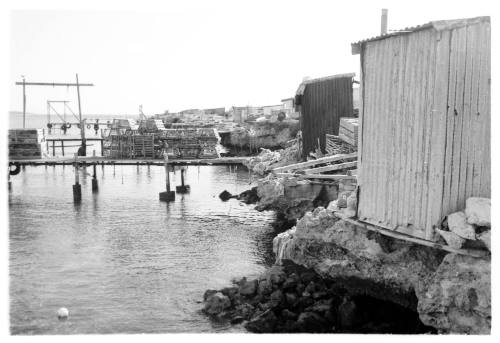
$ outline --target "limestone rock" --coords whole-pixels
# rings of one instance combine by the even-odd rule
[[[222,292],[216,292],[216,293],[209,295],[208,296],[206,301],[205,302],[204,310],[207,314],[212,315],[216,315],[222,313],[223,311],[231,306],[231,303],[229,298],[221,293]]]
[[[278,320],[276,316],[273,311],[269,309],[253,318],[245,324],[245,328],[251,332],[264,333],[272,333],[276,325]]]
[[[257,290],[258,282],[259,281],[255,280],[247,281],[245,277],[241,282],[239,288],[239,293],[242,295],[247,296],[251,296],[255,294]]]
[[[464,245],[466,240],[465,239],[450,231],[446,231],[438,229],[435,230],[443,237],[443,238],[449,246],[456,249],[460,249]]]
[[[337,204],[339,202],[336,200],[330,202],[327,208],[327,210],[334,212],[336,212],[340,210],[340,209]]]
[[[488,230],[478,235],[478,239],[483,242],[488,249],[489,250],[491,251],[491,230]]]
[[[491,261],[457,254],[448,254],[434,274],[423,283],[417,290],[419,316],[423,323],[434,327],[444,333],[479,334],[489,334],[491,329]]]
[[[473,224],[477,226],[484,226],[491,227],[491,200],[488,198],[471,197],[466,200],[466,204],[465,213],[467,220],[469,224]]]
[[[447,220],[448,226],[450,231],[463,238],[471,240],[475,240],[476,238],[475,229],[472,225],[467,222],[466,216],[464,212],[456,212],[448,215]]]

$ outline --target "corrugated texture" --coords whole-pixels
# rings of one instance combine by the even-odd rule
[[[331,134],[338,135],[339,127],[340,117],[353,117],[353,105],[352,82],[353,74],[346,74],[337,77],[306,81],[299,89],[296,100],[301,113],[301,125],[303,144],[302,155],[304,159],[307,156],[318,147],[318,139],[322,151],[325,152],[325,134]]]
[[[434,239],[434,225],[438,225],[443,216],[464,208],[466,198],[473,196],[490,197],[490,21],[475,21],[469,25],[438,31],[432,27],[405,35],[393,36],[363,44],[361,55],[362,64],[360,124],[359,179],[360,191],[358,209],[358,216],[361,220],[423,238]]]
[[[448,20],[434,21],[424,24],[416,26],[411,27],[407,27],[403,29],[399,30],[394,30],[391,32],[381,35],[362,40],[351,44],[352,54],[359,54],[361,51],[361,45],[364,43],[385,39],[389,37],[407,34],[426,29],[433,28],[439,31],[442,30],[450,30],[462,27],[464,26],[477,24],[483,22],[490,22],[490,16],[483,16],[481,17],[468,18],[462,19]]]

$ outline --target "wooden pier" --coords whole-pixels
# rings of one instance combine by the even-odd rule
[[[148,165],[163,166],[165,162],[161,159],[113,159],[105,157],[78,157],[77,160],[79,163],[107,165]],[[187,166],[191,165],[195,166],[202,165],[242,165],[249,157],[220,157],[222,158],[204,159],[169,159],[169,164],[179,166]],[[56,165],[70,165],[75,162],[75,158],[68,157],[66,158],[58,157],[60,158],[28,159],[11,159],[10,162],[15,162],[25,166],[28,165],[33,166]]]

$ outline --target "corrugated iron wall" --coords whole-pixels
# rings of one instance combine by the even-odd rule
[[[314,81],[306,85],[301,100],[301,126],[303,141],[302,157],[305,158],[318,147],[318,139],[319,139],[321,150],[325,153],[325,134],[331,134],[338,135],[340,117],[353,117],[353,109],[352,76],[344,76],[322,80]]]
[[[490,197],[491,178],[490,145],[490,23],[488,21],[462,27],[439,31],[433,28],[365,43],[361,52],[361,83],[360,138],[358,158],[360,191],[357,217],[361,220],[430,240],[435,239],[433,225],[438,225],[444,216],[464,208],[466,199],[471,196]]]

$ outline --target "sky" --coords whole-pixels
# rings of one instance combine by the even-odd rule
[[[354,72],[359,76],[359,55],[352,55],[350,43],[380,34],[380,9],[388,8],[388,30],[400,29],[436,20],[491,15],[492,7],[490,1],[456,2],[450,7],[448,2],[430,1],[308,1],[244,1],[166,2],[161,7],[137,6],[110,6],[97,10],[84,7],[72,8],[52,6],[44,9],[13,9],[10,15],[10,94],[9,111],[22,111],[22,88],[13,84],[24,75],[27,81],[50,82],[74,82],[77,72],[81,83],[92,83],[96,86],[81,89],[82,112],[89,114],[126,114],[137,113],[140,104],[146,114],[180,111],[184,109],[279,104],[281,99],[293,96],[304,77],[317,77]],[[46,113],[46,100],[69,100],[72,110],[77,111],[76,92],[75,88],[27,87],[27,112]]]

